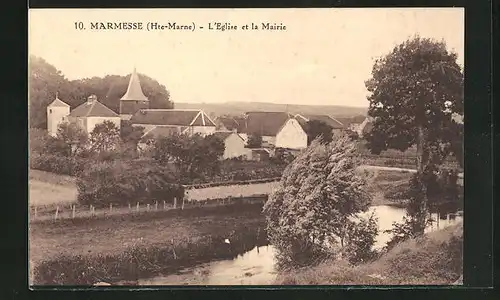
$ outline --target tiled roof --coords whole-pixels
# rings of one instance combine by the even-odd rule
[[[131,74],[128,87],[126,92],[124,96],[120,99],[123,100],[148,101],[148,99],[144,94],[141,87],[139,78],[135,68]]]
[[[85,102],[70,112],[70,117],[119,117],[119,115],[98,101],[97,100],[90,103],[89,102]]]
[[[184,126],[216,126],[210,119],[203,111],[199,110],[188,110],[166,109],[144,109],[135,113],[130,120],[135,124],[167,125]]]
[[[303,127],[308,121],[310,121],[314,120],[323,122],[328,125],[329,125],[334,129],[340,129],[344,128],[344,125],[339,121],[329,116],[325,115],[304,115],[298,114],[295,117]]]
[[[285,112],[247,112],[246,115],[246,127],[241,131],[250,135],[254,134],[264,136],[276,136],[280,129],[291,116]]]
[[[56,96],[56,98],[53,102],[48,105],[48,107],[69,107],[69,105],[62,101],[58,98]]]

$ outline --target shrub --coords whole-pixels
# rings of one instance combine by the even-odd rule
[[[111,203],[118,204],[124,204],[135,202],[151,203],[155,201],[165,201],[172,202],[175,196],[181,200],[184,196],[184,189],[177,181],[175,174],[169,167],[165,167],[152,164],[144,166],[140,168],[121,162],[102,162],[93,164],[83,171],[77,180],[78,196],[78,201],[83,204],[104,205]]]
[[[366,219],[360,219],[358,223],[353,223],[348,230],[348,234],[346,252],[348,261],[353,264],[365,263],[374,259],[378,253],[373,249],[378,233],[378,225],[376,217],[373,212],[370,217]]]
[[[68,157],[56,155],[48,154],[41,154],[34,152],[30,155],[30,168],[60,174],[73,176],[77,175],[84,170],[85,166],[88,165],[88,161],[77,157]]]

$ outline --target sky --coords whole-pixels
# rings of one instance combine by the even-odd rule
[[[290,104],[340,105],[367,107],[365,81],[369,79],[375,59],[389,53],[395,46],[416,35],[445,41],[449,50],[458,53],[458,63],[463,66],[464,52],[464,10],[459,8],[346,8],[290,9],[60,9],[30,9],[29,14],[29,53],[43,58],[58,69],[70,80],[97,76],[130,74],[133,68],[165,85],[174,102],[206,102],[251,101]],[[195,31],[148,31],[90,30],[90,22],[142,22],[145,26],[149,22],[186,24],[195,24]],[[241,30],[242,25],[253,23],[260,25],[263,21],[286,25],[285,31]],[[207,28],[209,22],[229,23],[238,26],[238,30],[211,31]],[[83,22],[86,30],[75,29],[75,22]]]

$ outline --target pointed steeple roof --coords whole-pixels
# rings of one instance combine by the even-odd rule
[[[48,107],[70,107],[69,105],[58,98],[58,93],[56,93],[56,97],[54,101],[49,104]]]
[[[127,90],[125,94],[121,99],[122,100],[145,101],[148,101],[148,98],[144,95],[141,87],[139,78],[135,67],[134,67],[133,71],[130,77],[129,84]]]

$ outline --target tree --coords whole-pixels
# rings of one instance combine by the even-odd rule
[[[322,142],[327,143],[331,142],[333,138],[333,130],[332,126],[329,125],[324,122],[317,120],[311,120],[306,123],[305,127],[305,131],[308,137],[308,145],[310,145],[313,140],[317,138],[319,138]]]
[[[253,134],[249,136],[247,143],[247,147],[250,148],[261,148],[263,140],[262,141],[262,136],[258,135],[255,135]]]
[[[196,178],[202,178],[206,175],[212,175],[219,171],[220,163],[220,159],[224,153],[225,147],[223,142],[212,134],[204,137],[198,134],[191,136],[183,134],[173,134],[155,139],[152,146],[153,158],[157,161],[164,164],[172,161],[178,168],[181,174],[189,181]]]
[[[419,177],[414,185],[418,192],[412,199],[420,211],[415,215],[410,217],[411,221],[421,223],[416,227],[422,234],[426,224],[427,208],[425,173],[436,172],[436,166],[441,164],[447,155],[457,148],[456,143],[460,140],[457,125],[453,118],[454,114],[463,115],[463,73],[461,68],[457,63],[457,54],[447,51],[445,42],[437,42],[430,39],[421,38],[417,36],[395,47],[391,53],[375,62],[372,72],[372,78],[365,83],[370,94],[368,98],[370,103],[368,113],[373,119],[373,128],[367,135],[368,147],[373,153],[377,154],[389,148],[404,151],[413,145],[417,146],[417,173]]]
[[[65,146],[65,156],[71,156],[75,154],[81,153],[85,148],[88,140],[88,136],[84,129],[74,123],[63,122],[58,126],[56,138]]]
[[[124,154],[128,156],[135,156],[137,152],[138,143],[140,142],[144,134],[144,126],[132,126],[132,123],[129,121],[122,121],[120,128],[120,136],[122,143]]]
[[[335,141],[328,144],[322,144],[317,139],[286,168],[278,185],[264,206],[264,213],[266,217],[268,237],[277,250],[278,266],[283,268],[292,265],[297,265],[301,266],[315,263],[320,259],[327,257],[335,251],[333,247],[344,247],[348,241],[349,227],[354,226],[357,214],[367,210],[371,200],[370,195],[364,190],[365,180],[356,170],[356,160],[352,155],[356,148],[347,136],[341,136]]]
[[[112,122],[108,120],[103,122],[96,125],[90,135],[90,140],[91,150],[96,153],[100,153],[109,152],[117,149],[119,145],[120,141],[120,132],[117,126]]]

